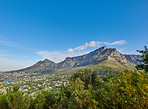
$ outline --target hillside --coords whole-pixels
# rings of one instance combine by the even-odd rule
[[[137,59],[141,58],[140,57],[139,55],[130,55],[122,54],[119,52],[114,48],[108,48],[105,46],[102,47],[97,49],[96,50],[84,55],[75,57],[68,57],[63,61],[59,63],[55,63],[47,59],[38,62],[30,67],[23,69],[15,71],[10,71],[13,72],[19,72],[34,73],[47,73],[63,71],[70,70],[77,68],[80,69],[78,68],[86,67],[91,68],[98,69],[101,71],[100,69],[104,69],[105,68],[109,70],[116,70],[118,71],[126,69],[130,69],[130,70],[134,69],[134,65],[140,64]]]

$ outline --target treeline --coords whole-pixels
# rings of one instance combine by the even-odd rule
[[[51,91],[44,91],[41,93],[35,98],[34,99],[26,95],[19,91],[19,87],[16,86],[11,89],[7,90],[8,94],[1,94],[0,97],[0,109],[144,109],[148,108],[148,76],[146,72],[142,71],[137,71],[131,72],[127,71],[120,73],[119,77],[117,78],[113,76],[109,76],[102,78],[102,79],[97,76],[97,72],[86,69],[84,70],[80,70],[73,75],[69,78],[69,84],[66,86],[62,85],[60,90],[56,92]]]

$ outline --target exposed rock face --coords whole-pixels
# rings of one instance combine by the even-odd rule
[[[67,58],[62,62],[58,64],[62,67],[60,68],[69,67],[74,67],[85,66],[91,64],[102,62],[102,61],[107,60],[117,61],[119,63],[124,65],[125,64],[129,63],[127,59],[126,60],[125,56],[120,53],[114,48],[112,49],[113,48],[108,48],[105,46],[104,46],[100,48],[92,52],[91,52],[88,54],[76,57],[68,58]]]
[[[140,61],[141,57],[140,55],[136,55],[132,54],[130,55],[124,54],[125,58],[131,63],[136,65],[143,64],[137,60],[139,59]]]
[[[34,70],[32,71],[43,70],[41,71],[45,70],[50,72],[57,71],[65,69],[68,69],[76,67],[84,66],[92,64],[96,64],[103,61],[107,60],[110,61],[114,61],[124,66],[128,65],[130,63],[135,64],[137,64],[135,65],[140,64],[137,59],[140,58],[140,55],[125,55],[124,53],[124,55],[119,52],[114,48],[108,48],[105,46],[102,47],[98,49],[96,49],[96,50],[84,55],[75,57],[69,57],[67,58],[63,61],[59,63],[57,63],[57,64],[47,59],[43,60],[45,61],[40,61],[35,64],[32,66],[25,69],[20,70],[23,71],[25,71]]]
[[[90,54],[87,54],[80,56],[70,58],[70,57],[67,58],[62,62],[57,65],[60,65],[61,68],[66,67],[75,67],[84,66],[94,63],[99,62],[108,58],[105,56],[104,58],[103,54],[106,52],[107,48],[105,47],[106,46],[102,47],[94,51],[89,53]]]
[[[108,55],[108,60],[112,60],[117,62],[123,65],[127,65],[125,64],[129,63],[127,59],[126,61],[126,58],[124,57],[125,56],[120,53],[114,48],[110,50],[112,51],[111,52],[109,56]]]

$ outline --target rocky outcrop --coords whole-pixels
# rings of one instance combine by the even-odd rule
[[[124,53],[125,58],[131,63],[137,65],[142,64],[142,62],[139,62],[138,59],[141,60],[141,56],[140,55],[128,54],[129,55],[125,54]]]

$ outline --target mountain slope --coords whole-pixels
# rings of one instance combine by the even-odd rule
[[[132,54],[131,55],[127,54],[123,54],[128,61],[133,64],[137,65],[142,64],[142,63],[137,60],[139,59],[140,61],[141,57],[140,55],[136,55]]]
[[[14,72],[21,72],[34,73],[42,73],[55,72],[56,70],[56,63],[53,62],[47,59],[45,59],[45,60],[37,62],[37,63],[29,67],[23,69],[12,71],[8,71],[13,73]]]
[[[123,65],[129,63],[124,56],[120,53],[114,48],[112,49],[113,48],[108,48],[105,46],[102,47],[94,51],[89,53],[89,54],[84,55],[70,58],[70,57],[67,58],[62,62],[57,65],[61,67],[60,68],[72,67],[76,67],[85,66],[90,64],[97,63],[101,62],[105,60],[111,60],[116,61],[123,64]]]
[[[98,67],[101,66],[109,66],[110,68],[114,68],[114,65],[119,67],[115,68],[116,69],[131,69],[135,68],[133,67],[134,65],[132,64],[139,64],[137,60],[137,58],[141,58],[140,57],[139,55],[124,55],[119,52],[114,48],[108,48],[105,46],[102,47],[97,49],[96,50],[84,55],[75,57],[69,57],[67,58],[63,61],[59,63],[55,63],[47,59],[43,60],[45,61],[40,61],[33,65],[33,66],[23,69],[16,71],[15,72],[21,71],[31,73],[29,72],[33,73],[36,72],[43,73],[56,72],[64,70],[68,70],[74,68],[82,67],[86,66],[87,67],[91,66],[92,68],[96,66],[96,65],[100,65],[96,67],[100,68]],[[13,72],[15,71],[11,71]],[[104,64],[101,64],[102,63]]]

